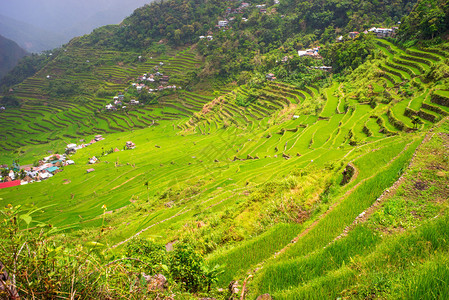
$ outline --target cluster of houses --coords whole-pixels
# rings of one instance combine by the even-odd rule
[[[379,38],[394,37],[399,27],[385,28],[379,28],[373,27],[369,29],[364,31],[363,34],[370,34],[370,33],[374,34]],[[357,37],[360,33],[356,31],[355,31],[348,33],[348,38],[353,39]],[[344,41],[344,37],[342,35],[337,38],[337,42],[342,42]]]
[[[2,166],[6,172],[2,171],[3,175],[0,175],[0,189],[4,188],[9,187],[28,184],[34,182],[40,182],[47,179],[52,177],[56,174],[62,171],[62,167],[69,165],[76,164],[73,160],[68,159],[66,154],[55,154],[44,158],[39,161],[38,166],[30,166],[14,167],[13,169],[9,169],[8,166]]]
[[[67,157],[71,154],[74,153],[78,150],[105,139],[101,135],[97,135],[88,143],[79,145],[73,144],[68,144],[64,154],[54,154],[43,158],[38,162],[37,166],[33,166],[29,165],[25,166],[18,166],[18,164],[14,163],[12,168],[9,168],[8,165],[0,165],[1,172],[0,173],[0,189],[33,183],[34,182],[40,182],[52,177],[57,173],[62,172],[62,167],[75,164],[75,162]],[[129,144],[130,149],[135,146],[133,143]],[[97,161],[98,160],[94,157],[93,158]]]
[[[129,150],[134,149],[135,149],[136,146],[135,145],[132,141],[127,141],[125,147],[125,149]]]
[[[120,107],[123,109],[127,108],[126,107],[124,100],[124,95],[122,94],[118,94],[118,96],[116,96],[113,98],[113,102],[106,105],[105,108],[107,110],[111,111],[115,111]],[[141,103],[137,100],[133,99],[131,99],[129,103],[129,105],[138,105]]]
[[[372,32],[372,33],[376,34],[376,36],[380,38],[391,37],[395,35],[397,30],[399,29],[399,27],[385,28],[380,28],[372,27],[372,28],[364,32],[364,33],[368,33]]]
[[[78,145],[73,143],[67,145],[65,150],[66,154],[71,154],[76,153],[77,150],[87,147],[97,142],[104,140],[105,139],[101,136],[103,135],[96,135],[89,143],[85,143]]]
[[[136,83],[132,83],[132,87],[136,88],[137,92],[142,92],[142,90],[146,90],[150,93],[166,90],[172,90],[181,89],[181,86],[172,85],[168,85],[170,78],[170,76],[160,73],[158,68],[156,65],[155,70],[156,71],[154,74],[150,74],[146,73],[138,77]],[[146,85],[146,82],[151,82],[153,83],[157,81],[159,83],[158,87],[153,89]],[[134,105],[139,104],[139,101],[131,100],[130,104]],[[164,65],[161,61],[160,66]]]
[[[210,34],[211,35],[203,36],[204,35],[200,36],[199,37],[200,40],[205,39],[209,40],[207,41],[212,41],[213,40],[213,36]]]
[[[6,109],[6,107],[2,106],[0,106],[0,112],[7,110]]]

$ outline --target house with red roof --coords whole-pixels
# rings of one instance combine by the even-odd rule
[[[20,186],[21,185],[21,181],[19,180],[16,180],[12,181],[0,183],[0,189],[12,187],[16,186]]]

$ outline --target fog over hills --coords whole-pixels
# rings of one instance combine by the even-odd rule
[[[0,18],[0,34],[15,41],[22,47],[30,52],[38,52],[59,46],[67,42],[73,37],[89,33],[94,29],[100,26],[119,23],[136,9],[152,1],[150,0],[130,0],[126,1],[118,0],[42,0],[38,1],[32,0],[0,0],[1,13]]]
[[[19,59],[20,59],[28,53],[18,46],[15,42],[4,37],[0,35],[0,78],[2,77],[16,65]]]

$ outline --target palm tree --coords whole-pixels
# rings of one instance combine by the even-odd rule
[[[422,124],[423,122],[418,117],[414,117],[416,118],[413,118],[412,122],[414,126],[414,129],[416,129],[418,125]]]

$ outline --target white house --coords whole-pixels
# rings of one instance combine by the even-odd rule
[[[221,27],[225,27],[227,26],[229,22],[226,20],[220,20],[222,21],[218,21],[218,26]]]
[[[76,149],[77,145],[73,143],[72,144],[68,144],[66,148],[66,151],[74,151]]]

